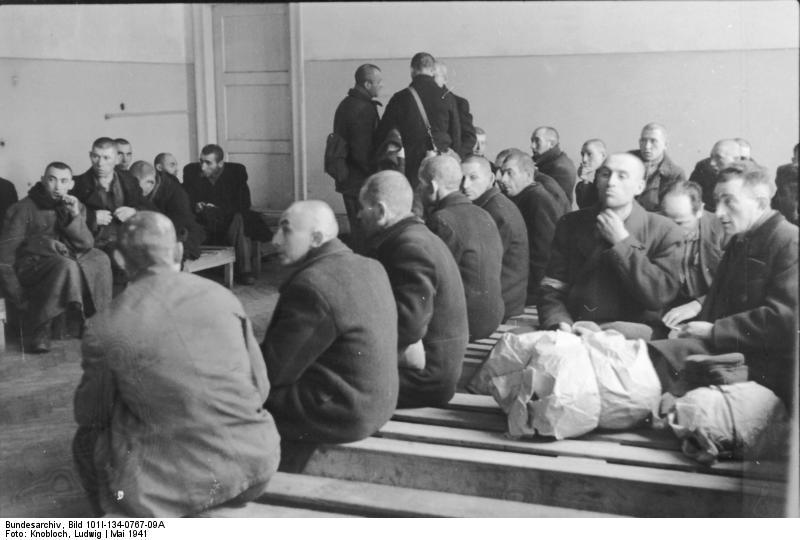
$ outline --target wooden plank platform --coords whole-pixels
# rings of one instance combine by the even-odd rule
[[[184,262],[184,271],[192,273],[219,266],[224,266],[224,283],[230,290],[233,286],[233,280],[235,256],[234,248],[227,246],[202,246],[200,258],[193,260],[188,260]]]

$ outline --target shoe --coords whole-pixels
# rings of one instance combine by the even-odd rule
[[[45,353],[50,351],[50,343],[51,321],[47,321],[47,322],[39,326],[34,332],[31,338],[30,347],[31,352],[36,353]]]
[[[239,276],[238,280],[240,284],[245,285],[253,285],[256,280],[254,275],[250,273],[243,273]]]

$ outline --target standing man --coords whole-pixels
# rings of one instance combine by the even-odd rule
[[[419,52],[412,57],[410,67],[412,81],[410,85],[418,94],[430,126],[430,134],[427,129],[414,96],[408,88],[402,90],[394,94],[388,103],[375,135],[376,148],[383,143],[392,128],[396,128],[400,133],[405,153],[405,175],[414,191],[418,183],[418,169],[427,152],[435,150],[445,154],[449,149],[459,150],[461,138],[461,128],[455,99],[451,93],[447,93],[435,83],[435,58],[427,52]],[[414,212],[418,215],[422,216],[422,207],[415,192]]]
[[[724,139],[716,142],[712,148],[709,157],[697,162],[695,168],[691,174],[689,180],[699,185],[702,190],[702,200],[707,211],[714,212],[716,207],[716,202],[714,196],[714,189],[716,185],[717,176],[720,171],[734,163],[742,159],[741,146],[737,143],[735,139]]]
[[[380,261],[388,275],[395,301],[398,320],[399,407],[443,406],[453,397],[461,372],[463,359],[468,341],[468,325],[464,289],[457,264],[447,246],[412,211],[413,194],[406,178],[399,172],[386,170],[375,174],[368,179],[360,195],[361,211],[360,216],[368,236],[368,254]],[[423,350],[421,362],[414,351],[421,339]]]
[[[564,192],[570,204],[572,204],[574,187],[577,175],[575,165],[560,148],[558,131],[554,127],[544,126],[536,128],[531,137],[531,148],[535,164],[538,170],[554,179]]]
[[[263,242],[271,238],[271,233],[260,214],[251,210],[251,201],[247,171],[244,165],[237,163],[224,161],[224,150],[216,144],[209,144],[202,148],[199,162],[187,164],[183,170],[183,186],[189,195],[191,206],[200,224],[205,228],[208,244],[233,246],[235,250],[237,277],[239,282],[245,285],[251,285],[256,281],[252,271],[250,238]]]
[[[0,232],[2,232],[3,223],[6,212],[9,207],[18,201],[18,196],[14,184],[10,181],[0,177]]]
[[[282,263],[293,271],[280,289],[280,295],[261,346],[272,387],[266,406],[275,418],[281,436],[282,456],[280,471],[300,472],[318,444],[356,441],[370,436],[389,420],[396,406],[398,394],[397,341],[397,312],[386,272],[378,262],[355,254],[337,238],[338,226],[332,210],[323,201],[300,201],[291,205],[281,216],[280,227],[273,240]]]
[[[129,287],[113,301],[109,309],[90,319],[82,347],[82,379],[75,393],[74,412],[78,427],[73,444],[73,455],[78,472],[96,515],[107,513],[141,517],[176,517],[190,515],[227,503],[241,504],[259,497],[279,464],[279,438],[273,419],[263,406],[271,385],[250,322],[240,302],[229,290],[211,281],[179,270],[182,250],[169,219],[156,212],[140,212],[123,225],[114,257],[129,275]]]
[[[155,158],[153,163],[156,170],[159,172],[165,171],[178,179],[178,164],[176,158],[170,153],[159,153]]]
[[[433,156],[423,161],[419,174],[421,198],[428,211],[427,225],[447,245],[458,265],[465,291],[470,340],[483,339],[492,334],[503,320],[504,308],[501,285],[502,261],[502,244],[496,224],[486,211],[475,205],[460,191],[462,172],[457,160],[449,156]]]
[[[531,157],[518,149],[512,149],[502,163],[500,184],[505,190],[511,200],[519,209],[525,222],[529,246],[529,269],[526,301],[526,305],[535,305],[538,299],[540,283],[544,277],[550,255],[551,245],[557,222],[569,209],[569,203],[565,195],[554,181],[553,192],[549,192],[541,183],[535,180],[536,168]]]
[[[776,191],[771,202],[772,207],[780,212],[791,224],[798,225],[798,170],[800,162],[800,143],[794,146],[793,155],[791,163],[786,164],[779,166],[776,172]]]
[[[454,149],[462,158],[471,154],[476,145],[477,139],[476,130],[473,124],[473,118],[470,112],[469,102],[464,98],[455,94],[446,86],[447,82],[447,67],[444,62],[437,60],[435,63],[435,73],[434,78],[437,84],[447,93],[453,95],[456,103],[461,129],[461,135],[460,144]]]
[[[117,162],[116,169],[119,171],[127,171],[133,163],[132,150],[132,146],[130,142],[123,138],[116,138],[114,142],[117,152]]]
[[[664,192],[672,183],[686,179],[683,169],[676,165],[666,153],[668,139],[666,130],[662,125],[655,123],[648,123],[642,130],[639,142],[639,149],[631,152],[645,164],[645,175],[646,185],[644,190],[637,198],[637,202],[648,211],[660,211],[659,202]]]
[[[494,185],[494,175],[488,160],[479,156],[469,156],[462,163],[463,182],[462,188],[467,197],[476,205],[487,211],[496,223],[501,239],[503,250],[501,280],[502,296],[505,308],[503,320],[523,313],[526,299],[529,270],[529,246],[525,222],[517,206],[501,193],[498,187]]]
[[[336,180],[336,190],[342,195],[349,222],[353,250],[361,251],[363,244],[363,233],[358,217],[358,194],[366,178],[374,172],[375,168],[372,162],[374,150],[373,137],[379,121],[378,107],[382,105],[376,100],[382,87],[382,75],[380,69],[372,64],[363,64],[355,71],[355,84],[339,105],[335,113],[333,131],[346,141],[348,151],[346,159],[348,174],[347,178]]]

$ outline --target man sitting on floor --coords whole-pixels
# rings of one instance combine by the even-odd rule
[[[40,181],[31,188],[27,197],[11,206],[8,211],[0,238],[0,281],[7,297],[17,308],[24,308],[23,326],[28,330],[30,340],[29,347],[34,352],[48,352],[53,318],[73,310],[81,325],[84,318],[106,308],[111,299],[111,270],[109,258],[101,251],[93,248],[94,239],[86,223],[86,210],[76,197],[67,194],[73,186],[72,170],[65,163],[53,162],[47,166]]]
[[[183,170],[183,186],[187,192],[198,222],[205,228],[208,244],[233,246],[235,251],[237,275],[239,282],[246,285],[251,285],[256,281],[252,271],[250,239],[265,241],[271,239],[271,232],[260,214],[251,210],[251,199],[246,168],[242,164],[224,161],[224,150],[216,144],[209,144],[202,148],[199,162],[187,164]]]
[[[698,184],[702,190],[702,200],[707,211],[714,212],[716,205],[714,198],[714,189],[716,185],[717,176],[720,171],[730,165],[742,159],[741,148],[735,139],[724,139],[716,142],[713,147],[708,158],[698,161],[694,169],[689,178],[689,180]]]
[[[75,418],[79,426],[73,444],[74,459],[95,513],[145,517],[175,517],[194,514],[219,505],[247,502],[261,494],[279,462],[279,438],[272,416],[261,406],[270,392],[266,369],[249,320],[238,300],[227,289],[211,281],[179,270],[182,249],[169,218],[154,212],[141,212],[123,224],[115,257],[131,278],[128,288],[113,301],[110,309],[90,320],[83,342],[83,375],[75,395]]]
[[[462,188],[467,197],[476,205],[487,211],[496,223],[503,248],[501,276],[502,298],[505,306],[503,320],[523,313],[526,299],[529,268],[529,247],[525,222],[518,208],[494,184],[494,178],[489,161],[481,156],[470,156],[462,162],[463,183]]]
[[[159,153],[155,158],[153,164],[157,172],[166,172],[177,178],[178,178],[178,164],[176,159],[172,153]]]
[[[672,390],[689,354],[719,354],[735,352],[744,354],[750,378],[774,391],[791,410],[796,387],[797,353],[796,349],[798,297],[798,227],[788,223],[782,215],[769,207],[773,186],[766,169],[751,162],[743,161],[733,164],[720,172],[715,190],[716,212],[726,232],[733,235],[727,247],[697,321],[686,323],[676,339],[654,341],[650,343],[651,357],[666,392]]]
[[[504,307],[501,284],[502,262],[502,244],[496,224],[489,213],[472,203],[460,190],[462,172],[458,161],[450,156],[435,156],[424,159],[419,171],[419,182],[420,198],[428,210],[426,224],[448,246],[458,265],[465,291],[470,340],[486,338],[495,331],[503,319]]]
[[[468,341],[467,311],[464,290],[458,267],[448,248],[412,211],[413,193],[408,181],[400,172],[384,170],[368,178],[360,194],[360,218],[367,233],[368,254],[380,261],[388,274],[397,308],[400,385],[398,407],[440,406],[446,404],[454,395]],[[422,356],[418,348],[420,339],[423,347]]]
[[[607,155],[607,151],[605,143],[600,139],[588,139],[582,146],[580,154],[581,158],[581,163],[577,172],[577,181],[575,187],[575,193],[573,209],[580,209],[592,206],[597,203],[598,199],[597,188],[595,182],[595,174],[597,169],[601,166]]]
[[[656,211],[660,210],[658,205],[663,193],[669,185],[675,182],[686,179],[683,169],[676,164],[666,153],[668,139],[666,129],[662,125],[655,123],[649,123],[642,128],[639,141],[639,149],[631,152],[645,164],[645,188],[637,197],[637,201],[646,211]]]
[[[333,211],[322,201],[301,201],[291,205],[281,216],[280,227],[273,240],[282,264],[291,267],[292,274],[280,289],[280,296],[261,346],[272,386],[266,405],[275,418],[282,438],[282,460],[280,470],[299,472],[319,443],[356,441],[370,436],[389,420],[397,402],[398,390],[397,345],[397,312],[387,274],[378,262],[355,254],[337,238],[338,226]]]
[[[531,148],[534,161],[538,171],[549,176],[555,180],[564,192],[570,204],[572,204],[575,183],[577,178],[577,174],[575,166],[571,159],[560,149],[558,132],[554,127],[543,126],[535,129],[531,136]]]
[[[571,331],[574,321],[586,320],[601,323],[610,323],[629,338],[651,338],[652,326],[660,326],[661,311],[675,298],[678,291],[683,239],[683,231],[665,216],[645,211],[634,199],[645,187],[644,166],[638,158],[629,154],[611,154],[598,171],[596,177],[600,201],[599,205],[567,214],[558,223],[552,245],[552,251],[545,278],[542,282],[538,312],[541,329]]]

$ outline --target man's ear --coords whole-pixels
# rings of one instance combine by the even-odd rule
[[[643,178],[638,182],[634,195],[636,196],[640,195],[644,190],[646,186],[646,182],[645,178]]]
[[[311,247],[316,248],[322,245],[324,241],[324,237],[321,231],[316,230],[311,233]]]
[[[389,210],[384,201],[380,201],[376,203],[374,208],[377,213],[377,217],[376,222],[379,225],[384,226],[389,218]]]
[[[114,249],[112,253],[112,257],[114,261],[122,270],[127,270],[126,260],[122,254],[118,249]]]

